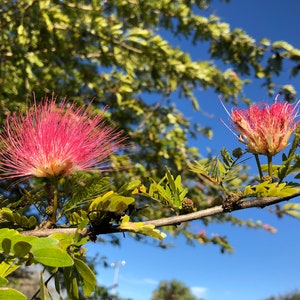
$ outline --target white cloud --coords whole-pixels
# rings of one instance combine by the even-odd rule
[[[207,288],[206,287],[194,286],[190,288],[192,293],[197,297],[199,298],[204,297],[207,291]]]
[[[159,281],[149,278],[145,278],[144,281],[145,283],[153,285],[158,285],[159,283]]]
[[[158,285],[159,283],[160,282],[156,280],[151,278],[136,278],[125,276],[120,276],[120,279],[125,282],[132,284],[143,285],[145,284],[150,285]]]

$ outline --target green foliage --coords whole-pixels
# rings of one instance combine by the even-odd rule
[[[155,219],[184,213],[183,204],[187,196],[192,199],[194,211],[222,204],[226,198],[246,186],[243,197],[292,195],[295,185],[285,183],[287,176],[299,177],[299,157],[295,152],[299,142],[299,128],[296,133],[290,152],[282,157],[282,164],[273,167],[274,182],[245,185],[248,179],[240,160],[243,153],[239,150],[230,154],[226,149],[222,150],[219,157],[202,159],[197,149],[189,145],[188,140],[202,135],[211,138],[212,130],[201,124],[192,124],[170,99],[178,95],[196,110],[201,109],[194,91],[212,89],[226,100],[250,102],[243,95],[243,87],[255,76],[274,95],[274,78],[284,70],[285,63],[289,61],[290,75],[298,75],[300,51],[285,41],[271,41],[265,38],[257,42],[241,29],[234,29],[214,15],[206,16],[211,1],[198,0],[156,1],[94,1],[88,2],[60,1],[4,0],[0,6],[0,35],[1,43],[0,66],[0,120],[2,124],[7,114],[24,108],[35,91],[37,101],[47,93],[54,91],[61,96],[67,96],[79,102],[89,101],[96,94],[91,107],[97,114],[103,106],[110,106],[103,116],[107,122],[122,129],[129,139],[131,145],[122,151],[122,156],[116,155],[112,157],[112,172],[99,176],[95,174],[79,174],[58,180],[59,204],[57,210],[57,224],[52,224],[46,209],[51,208],[53,191],[51,183],[36,179],[9,187],[10,181],[0,181],[0,216],[0,276],[4,277],[26,263],[40,263],[50,270],[58,283],[57,269],[63,268],[69,299],[76,299],[80,296],[78,290],[81,284],[85,294],[89,296],[94,285],[94,279],[88,267],[83,261],[81,251],[88,239],[80,239],[78,232],[75,236],[57,235],[46,238],[29,237],[16,232],[40,228],[63,227],[90,228],[97,239],[97,234],[121,231],[139,233],[161,239],[164,235],[152,226],[144,224],[141,219]],[[209,50],[209,61],[193,60],[190,55],[163,38],[159,29],[167,31],[173,38],[186,38],[197,46],[205,44]],[[173,235],[184,234],[188,241],[219,244],[223,252],[232,250],[226,238],[217,235],[212,237],[195,234],[186,223],[179,228],[171,227],[165,228]],[[226,215],[207,218],[201,220],[205,226],[212,222],[226,222],[258,228],[258,224],[244,221]],[[291,101],[297,93],[292,85],[285,85],[278,89]],[[297,216],[298,208],[289,206],[282,211]],[[41,276],[41,298],[48,293]]]
[[[0,268],[1,284],[2,286],[7,284],[5,277],[24,265],[35,264],[41,264],[46,267],[52,267],[48,270],[52,270],[54,276],[58,275],[57,271],[61,268],[71,270],[71,274],[77,273],[79,278],[72,276],[65,283],[74,287],[73,291],[74,295],[78,292],[77,279],[81,282],[85,296],[90,296],[96,285],[96,281],[95,276],[86,263],[81,259],[82,255],[81,245],[86,244],[86,239],[82,239],[77,236],[72,236],[58,233],[49,237],[41,238],[19,234],[16,230],[8,229],[0,229],[0,255],[1,259]],[[46,286],[41,276],[41,299],[48,292]],[[18,299],[24,299],[12,289],[10,289],[11,295],[15,294]],[[4,291],[0,290],[0,298]],[[77,292],[74,290],[77,286]]]
[[[169,208],[178,212],[182,209],[182,204],[188,192],[188,189],[183,187],[181,180],[181,176],[179,175],[174,179],[173,175],[171,174],[169,169],[167,169],[166,174],[159,182],[155,182],[152,178],[148,191],[144,185],[135,190],[134,193],[138,193],[144,196],[158,201]]]
[[[268,297],[268,298],[264,300],[300,300],[300,295],[299,291],[295,290],[295,291],[279,295],[275,297],[275,296]]]
[[[298,203],[285,203],[281,208],[280,214],[281,213],[287,214],[294,217],[299,218],[300,218],[300,204]]]
[[[216,190],[222,190],[225,194],[227,190],[232,191],[234,187],[240,187],[242,183],[243,179],[241,173],[243,171],[243,167],[239,161],[243,155],[240,148],[234,149],[231,155],[226,148],[220,150],[221,160],[219,157],[204,159],[189,164],[190,170],[194,173],[198,175],[200,180],[204,182],[206,185],[211,187]]]
[[[61,178],[60,183],[62,191],[64,191],[64,195],[68,200],[64,205],[64,213],[78,211],[79,207],[83,208],[84,207],[88,206],[91,200],[92,199],[101,195],[104,193],[109,191],[112,185],[111,181],[109,177],[99,176],[99,174],[95,174],[81,173],[82,172],[74,174],[69,178]]]
[[[73,260],[67,250],[60,247],[60,241],[51,237],[43,238],[39,238],[31,236],[27,236],[20,234],[14,230],[5,228],[0,230],[0,243],[1,241],[0,251],[2,257],[0,267],[0,276],[5,277],[25,263],[40,263],[46,266],[59,267],[69,266],[73,265]]]
[[[88,216],[95,231],[94,233],[97,234],[101,233],[107,227],[109,231],[109,224],[112,228],[116,224],[120,230],[125,231],[129,231],[144,234],[155,238],[162,239],[166,236],[162,233],[152,225],[146,225],[142,222],[129,222],[130,217],[125,213],[129,208],[136,200],[132,197],[125,197],[118,194],[112,191],[105,193],[104,195],[93,200],[90,205],[89,208]],[[135,181],[120,188],[120,190],[125,192],[131,190],[135,188],[139,182]]]
[[[292,186],[290,186],[285,183],[282,183],[278,184],[277,182],[271,183],[267,182],[269,181],[265,181],[257,185],[251,186],[246,186],[244,192],[244,196],[247,197],[281,197],[290,196],[296,193],[298,191]]]
[[[173,3],[169,1],[135,1],[125,2],[121,0],[111,2],[83,4],[67,1],[63,3],[28,1],[5,1],[1,6],[0,20],[3,64],[1,64],[2,79],[0,92],[1,106],[0,111],[3,115],[17,107],[24,107],[24,101],[34,90],[38,98],[46,92],[54,90],[62,96],[66,95],[73,98],[90,99],[92,95],[98,95],[94,102],[96,110],[99,105],[108,104],[110,108],[108,118],[128,132],[134,144],[143,149],[129,158],[139,168],[130,171],[131,175],[144,174],[144,167],[153,178],[159,171],[152,165],[168,165],[170,169],[184,170],[187,158],[198,159],[197,150],[187,145],[187,138],[191,133],[194,137],[200,132],[205,134],[210,132],[208,128],[191,124],[174,106],[168,105],[168,101],[177,92],[192,102],[193,107],[197,109],[199,104],[194,95],[195,88],[214,89],[226,99],[237,97],[245,84],[240,75],[252,74],[265,80],[271,94],[273,89],[272,76],[283,69],[275,63],[278,59],[291,61],[293,74],[298,70],[298,50],[291,45],[278,41],[273,43],[264,38],[258,43],[240,29],[233,29],[214,15],[206,17],[202,12],[211,4],[206,1],[177,1]],[[223,70],[210,61],[193,61],[189,54],[173,46],[157,32],[157,28],[163,28],[178,38],[187,38],[197,45],[204,43],[208,44],[211,58],[224,62],[229,66],[227,70]],[[157,95],[155,103],[147,99],[150,92]],[[293,88],[284,88],[292,93]]]
[[[118,214],[122,214],[128,207],[131,204],[135,201],[134,198],[121,196],[116,193],[113,192],[113,191],[109,191],[111,192],[108,192],[102,196],[97,198],[92,201],[89,207],[89,212],[100,211],[114,212],[114,213]]]
[[[10,228],[15,227],[15,228],[32,229],[35,227],[37,223],[37,219],[32,215],[29,217],[27,217],[21,214],[6,207],[5,207],[0,210],[0,226],[1,228],[5,227],[4,228],[9,226]]]

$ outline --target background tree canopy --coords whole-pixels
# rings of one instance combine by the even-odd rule
[[[92,100],[95,111],[108,105],[106,116],[112,123],[122,129],[129,136],[131,145],[121,158],[114,160],[113,166],[116,171],[113,175],[119,183],[123,183],[129,178],[160,178],[165,174],[165,165],[175,174],[182,174],[183,180],[196,181],[190,173],[186,162],[201,158],[198,149],[189,146],[188,139],[202,135],[211,136],[212,131],[203,124],[192,124],[177,108],[171,97],[176,94],[182,95],[182,101],[190,102],[194,109],[199,109],[199,104],[193,93],[197,88],[213,89],[225,99],[235,101],[250,101],[243,93],[243,87],[254,77],[261,79],[261,84],[273,93],[273,77],[280,74],[286,61],[291,64],[291,75],[296,76],[299,69],[300,51],[286,42],[263,39],[257,42],[240,29],[233,29],[214,15],[207,15],[206,11],[211,1],[93,1],[89,3],[74,1],[4,1],[0,7],[1,58],[0,62],[1,80],[0,96],[1,100],[1,120],[11,111],[23,106],[31,100],[33,92],[37,100],[53,92],[60,97],[66,96],[79,102]],[[165,32],[177,39],[188,39],[197,47],[206,44],[211,59],[193,61],[189,54],[174,46],[163,37]],[[197,208],[207,208],[207,196],[200,190],[191,186],[188,196],[193,199]],[[282,92],[292,99],[295,94],[293,86],[282,86]],[[169,213],[149,209],[148,218],[156,218]],[[217,67],[212,61],[220,61],[224,67]],[[119,169],[120,165],[131,166],[124,171]],[[236,188],[240,182],[232,182]]]
[[[195,110],[199,110],[200,106],[194,94],[196,89],[213,90],[229,103],[251,103],[243,88],[254,78],[261,81],[261,85],[272,95],[275,87],[274,80],[288,65],[291,77],[297,76],[300,69],[300,51],[285,41],[271,41],[266,38],[256,41],[240,29],[233,29],[214,15],[206,13],[212,2],[208,0],[168,0],[154,1],[150,0],[72,1],[29,0],[15,1],[4,0],[0,5],[0,118],[1,124],[15,110],[24,110],[34,96],[37,101],[54,93],[60,98],[65,96],[81,104],[92,102],[92,110],[97,113],[108,107],[104,116],[107,122],[121,129],[128,138],[128,146],[112,158],[112,171],[102,174],[111,178],[109,182],[104,177],[95,185],[92,177],[87,179],[93,188],[84,195],[79,193],[80,185],[74,187],[77,199],[97,194],[103,196],[112,185],[114,190],[119,191],[129,182],[140,182],[144,184],[123,188],[124,197],[136,188],[140,189],[136,198],[137,208],[134,213],[135,221],[145,217],[151,220],[189,212],[189,208],[201,210],[220,204],[220,191],[213,183],[212,176],[196,176],[191,169],[197,173],[197,165],[191,165],[195,160],[209,163],[215,160],[211,157],[205,158],[188,141],[203,136],[212,137],[212,130],[204,124],[194,124],[177,108],[173,98],[178,96]],[[236,157],[223,150],[221,154],[226,180],[225,188],[229,191],[236,191],[249,177],[241,165],[235,165]],[[158,201],[150,202],[142,193],[147,192],[150,196],[149,187],[155,186],[161,198],[172,185],[180,198],[186,191],[179,186],[188,187],[188,197],[193,201],[191,208],[189,202],[185,203],[187,211],[177,210],[169,204],[163,205]],[[194,234],[186,223],[179,227],[170,226],[166,229],[173,235],[183,234],[191,241],[195,239],[204,243],[212,243],[220,245],[222,251],[232,250],[225,237],[207,237]],[[0,186],[2,196],[19,205],[19,199],[25,197],[20,189],[39,188],[40,182],[23,183],[9,188],[11,181],[1,181]],[[178,47],[173,46],[172,40],[190,41],[195,47],[207,46],[209,58],[193,60],[189,54]],[[201,219],[205,224],[222,221],[252,227],[262,227],[262,224],[238,219],[227,213]],[[296,91],[292,85],[276,86],[289,102],[295,99]],[[65,209],[74,210],[75,200]],[[208,175],[216,174],[212,165]],[[71,196],[66,192],[65,200]],[[1,208],[8,203],[3,202]],[[68,188],[71,183],[65,183]]]
[[[154,291],[152,295],[151,300],[163,300],[161,299],[168,300],[177,300],[182,299],[191,300],[195,300],[199,299],[197,298],[191,293],[190,289],[181,282],[177,280],[171,280],[170,282],[164,281],[160,283],[158,288]]]

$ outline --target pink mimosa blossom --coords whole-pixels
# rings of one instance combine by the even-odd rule
[[[65,99],[57,105],[56,100],[53,96],[52,99],[45,99],[41,104],[35,104],[30,108],[27,109],[26,114],[16,113],[8,116],[2,132],[0,135],[0,179],[17,178],[44,177],[50,178],[55,177],[66,176],[77,171],[91,171],[103,168],[102,163],[107,162],[109,155],[115,152],[122,142],[121,133],[110,127],[104,124],[102,115],[91,116],[88,111],[89,106],[81,106],[76,108],[74,103],[68,104]]]
[[[297,107],[298,103],[294,106],[286,102],[279,102],[276,97],[275,102],[271,105],[264,103],[251,105],[248,109],[234,109],[231,114],[228,112],[233,123],[233,129],[239,134],[238,139],[247,146],[248,151],[255,154],[261,154],[269,156],[273,156],[282,150],[287,147],[290,138],[297,126],[295,119],[298,115],[298,109]]]

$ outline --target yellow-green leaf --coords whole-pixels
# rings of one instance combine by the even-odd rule
[[[96,284],[96,278],[94,273],[93,272],[85,262],[79,259],[75,258],[74,261],[74,266],[77,270],[79,275],[82,279],[82,285],[85,297],[90,297],[95,288]]]
[[[56,267],[67,267],[72,266],[74,262],[72,258],[64,251],[58,248],[48,247],[50,248],[41,248],[33,251],[34,260],[37,262],[47,266]]]
[[[130,219],[129,216],[125,216],[122,218],[122,222],[120,225],[120,229],[133,232],[142,234],[153,237],[154,238],[162,240],[163,239],[166,237],[166,234],[162,232],[161,232],[157,229],[155,229],[155,226],[150,224],[145,225],[144,222],[130,222],[129,219]]]
[[[25,300],[27,299],[25,295],[18,291],[14,289],[5,287],[0,287],[0,299],[3,300],[7,300],[11,299],[16,300]]]

